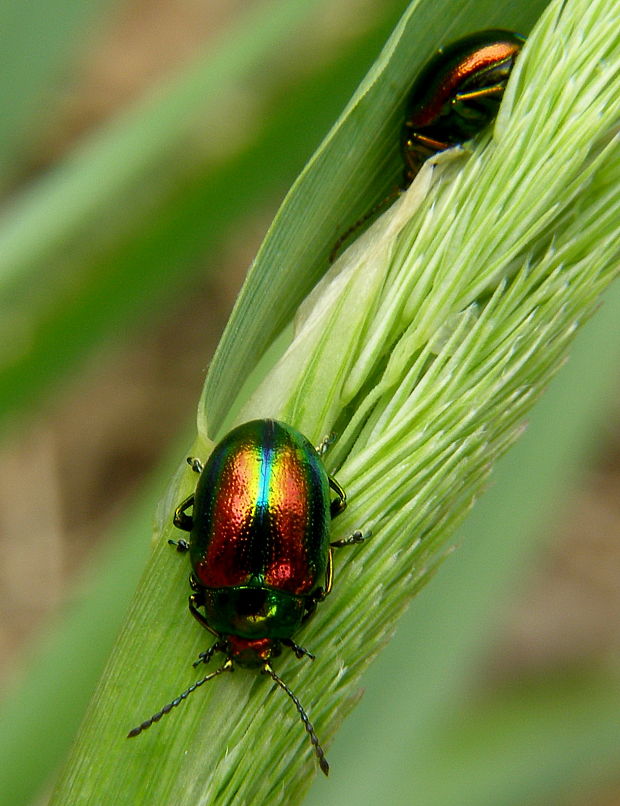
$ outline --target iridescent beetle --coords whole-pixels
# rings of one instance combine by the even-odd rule
[[[343,243],[373,216],[396,198],[400,192],[410,185],[426,159],[442,151],[465,142],[481,132],[496,116],[514,63],[526,39],[517,33],[500,29],[493,29],[471,34],[438,51],[425,66],[411,89],[401,139],[402,152],[405,165],[402,186],[381,201],[340,236],[331,250],[329,260],[333,261]]]
[[[189,611],[217,639],[193,664],[208,663],[216,652],[222,652],[226,659],[222,666],[193,685],[128,734],[130,738],[139,734],[188,697],[195,689],[224,672],[233,671],[236,665],[258,669],[270,677],[293,701],[311,741],[322,771],[327,775],[329,767],[313,727],[300,702],[272,668],[271,659],[280,655],[283,646],[291,648],[298,658],[315,656],[291,639],[332,589],[332,549],[359,543],[365,538],[359,530],[346,539],[330,542],[330,520],[346,508],[346,495],[338,482],[327,474],[320,457],[329,442],[325,441],[317,450],[304,436],[289,425],[271,419],[250,421],[232,430],[214,449],[203,469],[199,460],[187,460],[200,475],[196,490],[176,508],[174,525],[190,533],[190,540],[171,541],[181,552],[189,551],[191,564]]]
[[[402,138],[402,148],[405,165],[405,186],[409,185],[427,158],[450,147],[461,144],[481,132],[496,116],[514,63],[525,41],[524,37],[511,31],[497,29],[478,32],[455,42],[440,51],[428,62],[412,88]]]

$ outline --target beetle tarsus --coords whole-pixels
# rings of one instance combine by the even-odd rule
[[[168,539],[168,544],[175,546],[177,551],[180,553],[186,553],[189,549],[189,542],[182,538],[178,540]]]
[[[282,639],[281,642],[284,645],[292,649],[296,656],[296,657],[300,659],[307,656],[310,660],[315,660],[315,655],[303,647],[299,645],[291,639]]]
[[[200,653],[197,660],[192,663],[195,668],[201,664],[208,664],[216,651],[221,651],[223,647],[216,642],[207,650]]]
[[[330,432],[328,435],[324,436],[319,444],[315,448],[316,451],[321,457],[325,455],[329,448],[331,444],[335,441],[336,437],[335,432]]]
[[[330,546],[334,548],[340,548],[353,545],[356,545],[363,542],[370,537],[371,533],[369,532],[366,534],[359,530],[355,530],[348,538],[346,538],[331,542]]]
[[[200,459],[193,457],[187,457],[186,461],[189,465],[193,471],[199,474],[203,472],[204,466]]]

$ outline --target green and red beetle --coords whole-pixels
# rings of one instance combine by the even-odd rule
[[[314,656],[291,639],[332,588],[332,549],[355,544],[365,539],[359,530],[346,539],[330,542],[330,520],[346,508],[346,495],[336,480],[328,475],[320,458],[327,442],[315,449],[307,438],[286,423],[267,419],[250,421],[232,430],[214,449],[204,468],[198,460],[187,460],[200,475],[195,492],[176,507],[174,525],[190,534],[190,540],[171,541],[181,551],[189,551],[191,564],[189,611],[218,640],[193,664],[208,663],[216,652],[222,652],[226,659],[222,666],[196,683],[128,734],[135,737],[179,704],[205,682],[238,666],[259,669],[276,683],[294,703],[312,743],[322,771],[328,774],[328,764],[311,722],[296,696],[271,668],[271,659],[280,655],[283,646],[291,648],[298,658]]]
[[[507,30],[494,29],[475,33],[461,39],[442,49],[427,63],[411,90],[402,138],[402,148],[405,165],[405,186],[409,185],[427,158],[448,148],[459,145],[477,135],[495,118],[516,58],[526,41],[523,36]]]
[[[401,148],[405,166],[402,185],[375,206],[341,235],[332,248],[329,259],[332,263],[341,246],[348,238],[410,185],[426,159],[448,148],[463,144],[481,132],[496,116],[515,60],[526,39],[517,33],[500,29],[491,29],[469,35],[439,50],[425,66],[410,91],[405,122],[401,134]]]

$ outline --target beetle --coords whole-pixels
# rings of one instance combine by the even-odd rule
[[[342,244],[367,221],[389,204],[410,185],[426,159],[442,151],[465,142],[481,132],[496,117],[512,68],[525,40],[520,34],[500,29],[491,29],[469,35],[439,50],[426,64],[414,84],[409,94],[405,119],[401,134],[401,148],[404,164],[403,184],[373,207],[342,234],[331,249],[328,261],[333,262]]]
[[[425,160],[436,153],[469,140],[483,130],[496,116],[515,61],[525,42],[524,36],[507,30],[493,29],[471,34],[440,50],[425,66],[411,90],[402,135],[402,149],[405,166],[404,182],[406,187],[410,184]]]
[[[330,441],[325,439],[317,449],[295,428],[271,418],[250,421],[233,429],[215,447],[204,467],[198,459],[187,459],[194,470],[200,474],[195,491],[178,506],[173,517],[174,526],[190,533],[189,540],[170,541],[181,552],[189,552],[191,564],[189,610],[193,617],[217,639],[210,648],[200,654],[194,666],[209,662],[217,651],[226,656],[223,665],[194,684],[127,735],[133,738],[154,723],[207,681],[238,666],[257,669],[271,678],[293,701],[312,744],[322,772],[328,775],[329,765],[310,720],[298,699],[272,668],[271,660],[280,655],[283,647],[289,647],[298,658],[315,656],[291,639],[332,589],[333,575],[332,549],[361,543],[365,538],[360,530],[338,541],[330,541],[330,521],[346,508],[346,494],[336,480],[327,474],[321,458]]]

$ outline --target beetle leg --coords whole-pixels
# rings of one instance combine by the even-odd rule
[[[491,96],[501,95],[506,90],[506,83],[505,81],[469,92],[457,93],[451,101],[452,105],[461,102],[465,102]]]
[[[371,535],[365,535],[359,530],[355,530],[349,537],[339,540],[331,542],[330,546],[334,548],[340,548],[361,543]]]
[[[310,652],[296,643],[291,639],[281,639],[281,643],[286,646],[293,650],[297,658],[301,658],[305,656],[313,660],[315,659],[315,655]]]
[[[412,132],[411,139],[407,142],[406,146],[413,149],[414,142],[428,148],[432,151],[442,151],[450,147],[451,144],[428,137],[417,132]]]
[[[302,617],[302,624],[306,622],[314,613],[316,609],[317,603],[324,599],[324,592],[322,588],[315,591],[311,598],[308,599],[305,604],[305,611]]]
[[[333,584],[333,555],[332,548],[340,548],[361,543],[371,536],[368,532],[365,536],[360,530],[356,530],[347,538],[331,542],[327,560],[325,584],[325,588],[318,591],[315,596],[315,602],[322,601],[331,591]],[[310,613],[303,618],[305,619]]]
[[[193,666],[196,667],[200,665],[201,663],[208,664],[215,652],[220,651],[225,651],[225,646],[218,641],[212,645],[209,649],[200,653],[197,660],[193,662]]]
[[[186,514],[186,510],[193,506],[194,502],[194,494],[192,493],[176,508],[173,519],[174,526],[185,531],[191,532],[193,525],[193,517]]]
[[[220,638],[219,633],[214,630],[208,623],[204,615],[200,612],[198,608],[202,603],[199,594],[195,593],[189,597],[188,604],[190,612],[199,623],[206,629],[218,638]]]
[[[316,601],[322,601],[331,591],[333,583],[333,555],[332,548],[340,548],[360,543],[370,537],[370,532],[365,535],[359,530],[356,530],[347,538],[331,542],[327,560],[325,584],[325,588],[318,591],[316,597]]]
[[[332,431],[331,433],[323,437],[321,441],[315,448],[315,449],[319,456],[324,456],[328,449],[330,445],[335,441],[336,436]]]
[[[193,471],[199,474],[203,472],[204,466],[200,459],[192,457],[187,457],[187,462],[190,466]]]
[[[333,583],[333,553],[330,547],[328,554],[326,572],[325,588],[320,599],[324,599],[331,591]]]
[[[167,542],[171,545],[174,545],[179,553],[186,553],[189,549],[189,542],[182,538],[178,540],[169,539]]]
[[[347,505],[346,493],[337,481],[333,477],[329,476],[328,479],[330,488],[336,493],[337,498],[330,503],[330,510],[331,518],[333,518],[344,511]]]

